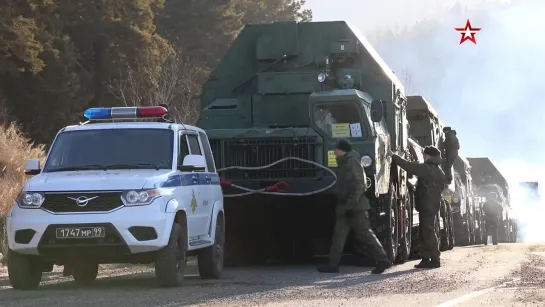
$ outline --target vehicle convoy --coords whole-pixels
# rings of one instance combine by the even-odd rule
[[[517,222],[511,204],[511,197],[508,182],[490,159],[485,157],[481,157],[477,158],[467,158],[471,166],[471,172],[473,179],[473,188],[477,197],[481,199],[481,202],[485,202],[488,197],[490,197],[490,193],[494,193],[498,196],[503,208],[501,219],[499,225],[499,231],[498,238],[499,242],[516,242],[517,234]]]
[[[183,279],[187,256],[197,255],[200,278],[219,278],[223,268],[223,249],[225,226],[222,191],[206,133],[201,129],[187,125],[164,122],[143,122],[136,119],[164,118],[168,111],[162,107],[122,107],[118,108],[93,108],[85,111],[88,122],[61,129],[56,136],[42,168],[39,160],[29,160],[24,167],[27,175],[35,175],[26,184],[7,217],[7,226],[9,247],[8,268],[10,282],[14,289],[33,289],[39,286],[43,272],[51,272],[54,264],[69,266],[75,282],[96,280],[99,263],[155,263],[155,271],[159,284],[165,286],[179,286]]]
[[[202,108],[198,126],[206,130],[209,136],[224,189],[225,210],[230,220],[226,225],[226,262],[258,263],[270,259],[304,259],[313,255],[322,255],[328,252],[335,219],[334,208],[336,202],[332,187],[336,181],[336,162],[333,149],[338,138],[348,138],[359,153],[367,176],[367,195],[371,201],[370,220],[391,261],[403,262],[409,258],[411,247],[417,236],[412,236],[413,225],[418,225],[418,215],[413,215],[413,188],[405,171],[392,164],[386,156],[389,148],[403,157],[414,158],[408,155],[410,142],[406,112],[407,103],[402,84],[365,38],[344,21],[332,22],[282,22],[245,26],[202,88]],[[352,244],[347,244],[346,253],[353,252]]]
[[[407,115],[409,126],[409,135],[417,142],[420,152],[426,146],[434,146],[441,149],[440,143],[442,139],[442,132],[445,125],[430,103],[423,96],[407,96]],[[442,194],[443,202],[438,217],[438,236],[440,243],[440,250],[452,249],[455,244],[455,237],[454,220],[459,203],[452,203],[454,193],[460,193],[455,184],[449,184]]]

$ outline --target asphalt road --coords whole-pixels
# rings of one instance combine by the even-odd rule
[[[60,268],[46,275],[39,290],[33,291],[16,291],[10,288],[5,271],[0,273],[0,306],[30,306],[34,307],[63,306],[119,306],[284,306],[288,307],[321,306],[419,306],[545,306],[545,245],[515,244],[500,245],[496,246],[486,246],[458,247],[442,254],[442,267],[434,270],[414,270],[415,261],[396,266],[380,276],[370,275],[371,268],[342,267],[340,274],[319,274],[314,265],[248,267],[242,268],[227,268],[221,280],[200,280],[194,267],[190,268],[184,287],[165,289],[156,286],[152,269],[148,266],[102,266],[98,281],[83,286],[61,276]]]

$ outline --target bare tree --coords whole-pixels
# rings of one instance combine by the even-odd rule
[[[126,106],[157,105],[164,104],[168,106],[170,115],[178,122],[182,122],[191,124],[195,122],[199,112],[199,100],[200,88],[205,72],[203,67],[184,57],[182,53],[178,51],[173,51],[168,56],[158,72],[143,71],[127,67],[126,73],[118,80],[111,81],[109,85],[109,89],[115,97],[119,100]],[[145,65],[138,65],[144,68]]]
[[[405,94],[408,95],[415,95],[417,91],[416,85],[414,80],[413,75],[407,68],[404,68],[401,72],[401,81],[405,88]]]

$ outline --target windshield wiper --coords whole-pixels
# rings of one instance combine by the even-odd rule
[[[88,164],[84,165],[80,165],[64,167],[57,168],[49,170],[46,171],[48,172],[56,172],[69,171],[88,170],[106,170],[106,168],[104,165],[96,164]]]
[[[140,169],[146,169],[153,168],[157,170],[159,170],[160,169],[158,165],[151,163],[134,163],[130,164],[114,164],[105,166],[105,169],[131,169],[135,168]]]

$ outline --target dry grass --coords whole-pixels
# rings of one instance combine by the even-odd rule
[[[5,237],[5,217],[28,178],[24,173],[24,164],[26,160],[38,158],[42,160],[45,156],[44,146],[35,146],[23,135],[14,123],[4,128],[0,128],[0,235],[0,253],[7,255],[7,243]]]

